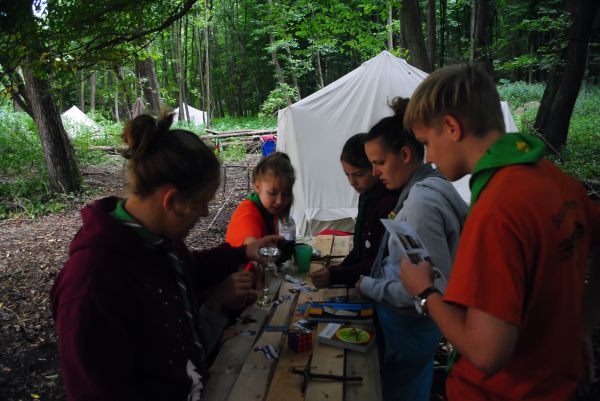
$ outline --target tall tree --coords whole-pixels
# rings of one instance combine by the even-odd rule
[[[150,0],[140,0],[136,2],[120,2],[117,6],[111,2],[98,3],[91,9],[86,2],[32,1],[3,2],[0,14],[0,77],[13,72],[21,65],[23,69],[27,96],[41,140],[51,189],[56,192],[68,192],[81,190],[81,179],[69,140],[63,126],[50,89],[49,79],[54,75],[77,69],[91,68],[100,62],[112,63],[135,51],[134,42],[152,33],[160,31],[185,14],[194,4],[195,0],[168,1],[158,3]],[[136,26],[131,18],[141,11],[147,16],[142,26]]]
[[[588,45],[599,4],[598,0],[567,0],[567,9],[571,16],[571,25],[568,36],[568,43],[561,58],[565,62],[557,64],[550,73],[534,125],[534,129],[542,134],[556,152],[566,143],[571,116],[581,85],[585,69]]]
[[[420,6],[418,0],[402,0],[400,16],[401,24],[401,29],[411,55],[411,64],[424,71],[429,72],[433,69],[426,49],[422,26],[422,22]]]
[[[79,107],[82,112],[85,112],[85,80],[84,71],[80,69],[79,80],[80,78],[79,93]]]
[[[490,0],[472,0],[473,9],[471,15],[471,33],[470,62],[477,61],[481,63],[489,73],[493,74],[494,71],[492,62],[491,47],[492,4]]]
[[[427,20],[428,40],[428,54],[432,70],[435,66],[436,48],[436,13],[435,0],[428,0]]]
[[[387,50],[391,52],[394,48],[393,43],[393,8],[392,1],[390,0],[386,0],[387,10],[387,23],[386,27],[387,33]]]
[[[148,106],[148,111],[153,115],[158,116],[160,112],[161,106],[159,91],[159,86],[154,66],[154,61],[149,55],[145,57],[143,53],[142,59],[136,58],[135,66],[136,74],[139,78],[143,93]],[[147,46],[145,51],[149,51],[149,46]]]
[[[79,190],[81,177],[76,163],[72,146],[68,138],[59,112],[52,97],[48,80],[36,76],[32,62],[28,58],[23,61],[22,66],[26,84],[27,95],[33,116],[39,131],[38,131],[44,153],[45,164],[53,168],[47,168],[51,190],[55,192],[75,192]]]
[[[90,86],[90,94],[89,92],[90,100],[90,111],[94,113],[96,106],[96,71],[93,71],[90,76],[89,78]]]
[[[209,42],[210,28],[210,13],[209,0],[204,0],[205,12],[205,28],[204,32],[205,44],[205,88],[204,95],[205,93],[204,104],[204,111],[206,112],[207,120],[204,125],[208,128],[211,126],[212,117],[211,96],[211,81],[210,58]]]

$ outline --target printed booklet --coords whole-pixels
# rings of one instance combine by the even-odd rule
[[[429,253],[416,232],[407,222],[395,219],[380,219],[384,227],[389,233],[392,240],[397,248],[401,250],[401,254],[406,255],[413,264],[426,260],[432,263],[435,276],[435,285],[440,291],[444,292],[447,285],[447,280],[435,266]],[[398,278],[399,270],[392,272],[385,272],[386,276],[393,276],[395,280]]]
[[[368,325],[347,325],[339,323],[329,323],[318,335],[317,340],[318,342],[361,352],[365,352],[373,345],[375,336],[372,326]]]

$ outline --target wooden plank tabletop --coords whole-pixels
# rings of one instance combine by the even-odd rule
[[[327,324],[319,324],[317,330],[313,332],[313,351],[297,352],[287,347],[287,336],[281,332],[264,332],[265,324],[290,327],[305,316],[296,311],[296,307],[311,301],[324,301],[333,296],[348,295],[347,289],[325,289],[313,292],[290,293],[293,284],[282,280],[285,274],[281,273],[273,281],[271,287],[274,298],[284,300],[281,304],[268,308],[260,308],[254,305],[249,307],[241,316],[251,316],[256,322],[247,323],[239,322],[231,329],[235,335],[224,343],[210,371],[211,375],[203,396],[203,400],[216,401],[245,401],[249,400],[286,401],[326,401],[381,400],[377,347],[373,347],[365,354],[315,342],[317,335]],[[321,256],[347,254],[351,247],[351,237],[336,237],[329,235],[316,237],[311,245],[321,251]],[[313,380],[309,382],[304,396],[301,391],[303,376],[291,373],[291,368],[305,369],[310,359],[311,372],[317,373],[363,377],[363,383],[345,383],[327,380]],[[271,345],[279,354],[279,359],[269,359],[262,353],[253,350],[262,345]],[[310,276],[300,273],[294,276],[310,282]],[[322,268],[323,264],[311,263],[311,271]],[[256,335],[242,334],[242,330],[254,330]],[[351,298],[357,298],[354,293]]]

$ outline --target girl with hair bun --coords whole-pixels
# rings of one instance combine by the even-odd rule
[[[157,120],[148,115],[140,115],[126,124],[121,137],[128,146],[125,152],[130,189],[128,198],[110,197],[98,200],[82,209],[83,224],[70,245],[69,257],[51,289],[52,311],[58,334],[63,376],[69,400],[199,400],[207,377],[208,357],[213,352],[227,322],[226,311],[243,308],[256,297],[252,273],[237,271],[237,266],[249,260],[263,262],[257,253],[258,248],[275,243],[278,237],[265,237],[235,249],[227,244],[205,251],[189,251],[183,241],[198,219],[208,215],[208,206],[220,183],[220,165],[212,150],[196,135],[189,131],[169,128],[173,119],[172,114]]]
[[[426,293],[420,294],[425,300],[430,292],[443,291],[445,282],[449,277],[459,238],[467,212],[467,206],[455,189],[440,173],[424,162],[424,146],[416,140],[410,131],[404,128],[402,118],[409,99],[396,98],[391,106],[396,115],[381,120],[371,128],[365,141],[365,151],[372,164],[373,173],[389,190],[399,190],[399,196],[391,217],[409,224],[421,239],[441,277]],[[360,278],[356,286],[362,293],[375,301],[378,319],[377,331],[381,342],[382,399],[428,401],[433,375],[433,358],[441,335],[435,323],[428,316],[418,316],[414,308],[414,297],[410,296],[399,280],[400,262],[403,253],[387,232],[383,238],[369,275]]]

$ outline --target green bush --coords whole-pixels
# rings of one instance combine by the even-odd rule
[[[293,102],[297,101],[299,97],[295,90],[290,85],[283,83],[285,84],[279,84],[275,89],[271,91],[269,95],[262,105],[261,107],[260,116],[271,117],[276,116],[277,111],[284,108],[288,105],[286,100],[286,96]]]
[[[220,156],[223,161],[241,161],[245,159],[246,155],[246,149],[245,145],[242,141],[236,140],[231,140],[233,141],[228,141],[224,149],[220,152]]]
[[[598,128],[600,124],[600,87],[589,85],[584,83],[578,96],[571,118],[566,145],[561,149],[559,157],[548,153],[548,157],[569,174],[578,179],[589,179],[596,180],[600,179],[600,132]],[[523,82],[502,82],[497,86],[502,99],[508,101],[510,107],[517,126],[521,132],[533,132],[533,127],[538,111],[538,107],[522,109],[527,102],[540,101],[543,95],[544,88],[543,84],[527,84]],[[515,113],[519,108],[521,113]]]
[[[528,84],[521,81],[512,83],[508,83],[504,81],[498,85],[498,89],[500,96],[503,100],[507,101],[513,110],[523,106],[526,103],[532,101],[541,101],[545,86],[541,84]]]

